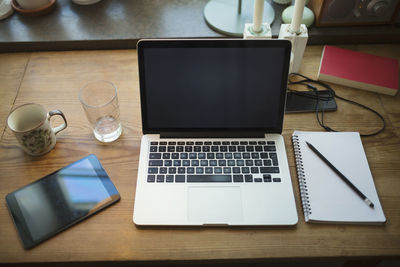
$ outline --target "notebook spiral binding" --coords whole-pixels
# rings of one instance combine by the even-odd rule
[[[308,189],[304,171],[302,158],[301,154],[299,141],[298,136],[294,135],[293,134],[292,139],[294,150],[296,166],[296,168],[299,184],[300,192],[302,203],[303,210],[306,221],[308,220],[308,216],[312,213],[308,193]]]

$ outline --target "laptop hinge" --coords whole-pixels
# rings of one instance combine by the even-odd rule
[[[237,132],[225,131],[217,132],[219,131],[213,131],[209,132],[161,132],[160,134],[160,138],[264,138],[265,134],[264,132],[258,131]]]

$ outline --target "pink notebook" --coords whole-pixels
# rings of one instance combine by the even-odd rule
[[[396,59],[368,54],[331,46],[325,46],[322,54],[320,66],[318,74],[318,79],[324,81],[379,93],[391,95],[395,95],[399,89],[399,61]]]

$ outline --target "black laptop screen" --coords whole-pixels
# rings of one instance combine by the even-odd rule
[[[175,46],[161,45],[139,48],[139,64],[142,107],[143,129],[145,133],[165,131],[186,130],[245,130],[281,131],[288,69],[288,47],[287,42],[233,41],[216,41],[212,46],[210,42],[194,41],[192,45],[188,47]]]

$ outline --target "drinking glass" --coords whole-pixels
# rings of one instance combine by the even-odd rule
[[[94,135],[96,139],[102,142],[111,142],[117,139],[122,134],[122,128],[120,120],[120,114],[117,95],[117,90],[113,83],[106,81],[97,81],[86,84],[80,91],[79,98],[88,119],[92,126]]]

